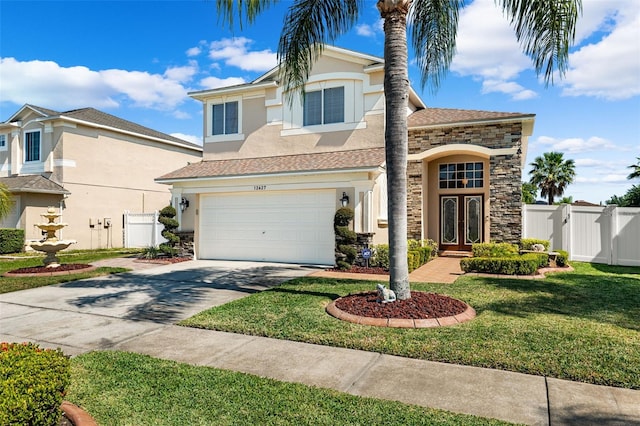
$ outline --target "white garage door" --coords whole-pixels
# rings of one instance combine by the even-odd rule
[[[199,216],[200,220],[199,237],[199,257],[204,259],[248,260],[296,263],[334,264],[334,244],[333,219],[335,212],[335,191],[303,191],[293,191],[206,195],[201,197]]]

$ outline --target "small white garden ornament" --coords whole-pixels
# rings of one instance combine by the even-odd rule
[[[545,248],[543,244],[533,244],[532,246],[532,250],[535,252],[544,252],[545,250]]]
[[[384,285],[380,284],[377,284],[377,301],[382,303],[386,303],[393,302],[396,300],[396,296],[394,291],[390,289],[387,289]]]

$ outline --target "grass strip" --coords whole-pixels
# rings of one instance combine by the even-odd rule
[[[370,327],[341,321],[326,314],[324,308],[332,300],[347,294],[375,289],[375,282],[307,277],[293,280],[274,288],[200,313],[180,323],[181,325],[370,351],[413,358],[498,369],[604,385],[640,389],[640,268],[576,263],[574,272],[552,274],[543,280],[504,279],[477,277],[461,277],[453,284],[414,284],[411,289],[441,293],[462,300],[474,307],[478,314],[474,320],[453,326],[430,329],[402,329]]]
[[[157,359],[148,356],[122,352],[93,352],[72,359],[72,382],[66,399],[88,411],[99,424],[111,425],[272,425],[506,425],[510,423],[377,399],[358,397],[336,391],[262,378],[247,374],[195,366]]]
[[[76,274],[44,277],[0,277],[0,294],[10,292],[56,284],[111,274],[125,272],[126,268],[101,267],[93,271]],[[63,252],[58,255],[60,259],[61,263],[70,263],[89,264],[98,260],[116,257],[139,252],[125,249],[112,249],[108,250],[83,250]],[[0,260],[0,275],[11,270],[27,267],[39,266],[43,264],[44,255],[33,255],[19,254],[21,255],[10,258],[5,257]]]

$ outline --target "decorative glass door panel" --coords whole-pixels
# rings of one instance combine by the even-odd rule
[[[465,231],[464,235],[465,245],[470,245],[481,242],[482,230],[482,196],[465,196]]]
[[[458,209],[459,211],[458,202],[458,196],[443,196],[441,199],[441,219],[442,223],[441,228],[441,238],[442,244],[451,245],[458,245]]]
[[[471,250],[471,245],[483,241],[483,195],[447,195],[440,198],[440,248],[443,250]]]

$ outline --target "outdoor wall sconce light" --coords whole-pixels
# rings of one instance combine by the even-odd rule
[[[189,206],[189,200],[188,200],[185,198],[181,198],[181,200],[179,204],[180,209],[182,212],[186,210]]]
[[[522,154],[522,150],[520,146],[519,146],[516,153],[517,155],[521,155]]]
[[[349,202],[349,198],[346,193],[347,192],[343,192],[342,197],[339,201],[340,201],[342,206],[344,207],[348,206]]]

